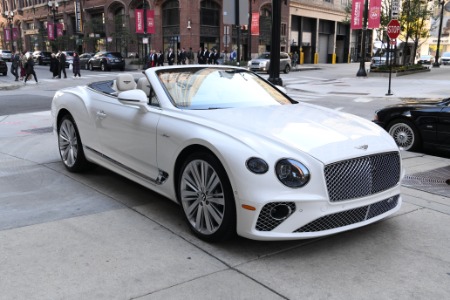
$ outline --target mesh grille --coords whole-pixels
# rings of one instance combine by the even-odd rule
[[[291,210],[291,214],[295,211],[296,207],[295,208],[295,203],[291,202],[273,202],[265,205],[262,209],[258,218],[256,225],[256,230],[261,231],[271,231],[289,217],[291,215],[289,215],[285,218],[281,220],[277,219],[274,219],[270,214],[273,208],[279,205],[284,205],[288,206]]]
[[[315,232],[327,230],[341,227],[353,224],[367,220],[382,214],[396,207],[398,203],[398,195],[388,199],[366,206],[341,212],[334,214],[324,216],[309,223],[293,232]]]
[[[324,171],[329,197],[331,202],[337,202],[362,197],[377,193],[388,189],[396,185],[400,179],[400,157],[398,152],[392,152],[358,158],[334,163],[326,166]]]

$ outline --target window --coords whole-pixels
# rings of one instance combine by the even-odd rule
[[[221,11],[219,5],[211,0],[206,0],[201,2],[201,25],[214,26],[219,26],[220,24],[220,13]]]
[[[162,7],[162,18],[163,26],[179,26],[180,22],[179,13],[179,1],[177,0],[169,0],[164,3]]]

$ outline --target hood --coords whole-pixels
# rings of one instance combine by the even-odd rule
[[[212,122],[216,130],[220,130],[250,145],[255,149],[262,146],[257,141],[265,139],[264,145],[273,144],[279,149],[286,149],[290,151],[301,151],[314,157],[326,164],[356,156],[362,156],[383,151],[397,151],[398,147],[390,136],[379,126],[369,121],[353,115],[342,113],[322,107],[308,104],[300,103],[301,104],[276,106],[237,108],[200,111],[192,111],[197,115]]]

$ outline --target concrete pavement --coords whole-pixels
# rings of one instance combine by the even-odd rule
[[[170,201],[102,168],[83,174],[67,173],[60,161],[55,137],[51,131],[50,112],[0,116],[0,299],[447,299],[450,292],[450,187],[439,181],[430,181],[440,188],[437,192],[426,188],[428,181],[402,187],[403,205],[399,212],[387,219],[367,227],[321,239],[284,242],[257,242],[239,238],[223,244],[207,244],[195,238],[185,224],[179,207]],[[330,81],[330,88],[298,83],[297,87],[306,91],[332,95],[337,92],[358,93],[375,97],[386,97],[382,79],[352,77],[350,70],[338,80]],[[449,158],[402,151],[402,160],[407,176],[438,171],[441,177],[450,176]],[[445,94],[443,82],[433,88],[408,85],[397,78],[393,87],[396,97],[433,97]],[[323,75],[313,75],[324,78],[328,69],[336,66],[322,66]],[[48,89],[45,82],[35,88]],[[409,78],[421,82],[427,79]]]

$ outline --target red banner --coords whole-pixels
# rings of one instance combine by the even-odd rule
[[[261,34],[259,32],[259,12],[254,12],[252,13],[251,26],[251,35],[257,35]]]
[[[13,41],[17,41],[19,37],[19,33],[18,28],[13,28],[12,31],[13,29],[12,34],[12,39]]]
[[[4,28],[5,37],[5,41],[8,42],[11,40],[11,33],[9,28]]]
[[[57,23],[56,25],[57,37],[59,37],[63,36],[64,25],[61,23]]]
[[[54,32],[54,24],[50,23],[47,23],[48,40],[53,40],[55,39]]]
[[[371,29],[379,28],[380,26],[381,5],[381,0],[370,0],[368,18],[368,28]]]
[[[358,29],[362,29],[362,22],[364,7],[364,0],[353,0],[352,6],[351,23],[351,29],[354,30]]]
[[[135,21],[136,33],[141,34],[145,33],[144,32],[144,24],[143,9],[135,9]]]
[[[152,34],[156,33],[155,32],[154,19],[154,10],[147,10],[147,33]]]

